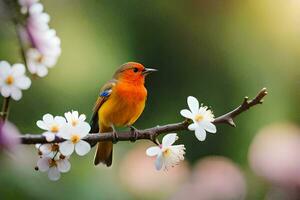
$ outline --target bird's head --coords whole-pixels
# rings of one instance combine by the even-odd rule
[[[124,81],[133,83],[138,84],[144,84],[145,76],[146,76],[151,73],[157,71],[156,69],[146,68],[141,64],[139,63],[133,62],[129,62],[120,66],[120,68],[115,72],[114,77],[114,78],[120,81]]]

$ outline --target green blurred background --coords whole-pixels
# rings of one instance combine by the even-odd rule
[[[188,169],[193,169],[193,164],[206,155],[221,155],[229,158],[239,165],[244,172],[247,179],[248,190],[247,199],[261,199],[269,186],[253,174],[248,165],[248,148],[256,132],[266,125],[282,121],[299,124],[300,102],[300,0],[221,0],[149,1],[130,0],[126,1],[92,0],[42,0],[45,10],[51,17],[50,26],[55,29],[62,42],[62,54],[56,67],[52,69],[46,78],[34,80],[31,89],[25,92],[22,101],[12,103],[9,119],[18,126],[22,133],[41,133],[34,123],[46,113],[60,115],[72,109],[84,113],[89,117],[99,89],[112,75],[119,65],[128,61],[138,61],[148,67],[157,68],[159,72],[149,76],[146,83],[149,93],[146,109],[135,125],[139,129],[183,120],[178,111],[186,107],[186,96],[193,95],[206,105],[211,106],[216,116],[223,114],[241,103],[243,96],[253,97],[262,87],[267,87],[269,93],[263,106],[258,106],[236,118],[237,129],[224,125],[219,125],[217,135],[209,134],[205,142],[197,141],[192,132],[179,133],[181,137],[179,143],[185,143],[187,150]],[[72,156],[72,170],[56,182],[49,181],[45,174],[33,170],[37,157],[33,146],[22,148],[23,154],[16,159],[6,158],[6,162],[1,162],[0,181],[0,195],[7,199],[154,199],[167,199],[175,190],[163,195],[142,197],[129,191],[119,177],[119,172],[126,152],[135,148],[137,144],[121,142],[115,146],[113,166],[109,169],[92,166],[93,152],[84,157]],[[1,8],[0,31],[0,60],[6,60],[12,63],[21,62],[17,40],[13,26]],[[145,147],[152,145],[149,141]]]

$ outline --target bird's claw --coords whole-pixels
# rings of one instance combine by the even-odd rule
[[[112,139],[113,144],[115,144],[119,141],[119,137],[116,131],[113,131],[113,141]]]
[[[135,142],[138,138],[138,128],[137,130],[134,126],[130,126],[131,137],[130,140],[131,142]]]

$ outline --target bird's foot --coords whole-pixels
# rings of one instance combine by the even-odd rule
[[[119,137],[116,131],[114,129],[113,134],[113,139],[112,140],[113,144],[115,144],[119,141]]]
[[[138,129],[133,126],[130,126],[131,137],[130,140],[131,142],[135,142],[138,138]]]

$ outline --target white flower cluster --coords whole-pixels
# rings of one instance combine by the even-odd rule
[[[194,131],[196,136],[199,141],[204,141],[206,137],[206,132],[216,133],[216,126],[212,123],[214,120],[214,116],[211,111],[205,106],[199,106],[199,101],[194,97],[190,96],[186,99],[190,110],[186,109],[181,110],[181,115],[187,119],[191,119],[193,123],[191,123],[188,127],[189,130]],[[185,149],[184,145],[172,145],[178,138],[177,133],[168,134],[163,137],[162,144],[148,148],[145,153],[149,156],[157,156],[155,163],[155,166],[157,170],[163,169],[167,169],[177,164],[182,160],[184,160]]]
[[[22,37],[22,42],[27,44],[28,48],[26,52],[26,58],[28,69],[30,73],[35,74],[40,77],[45,77],[48,73],[48,68],[52,68],[56,63],[61,53],[60,40],[56,34],[56,30],[49,28],[50,16],[42,10],[44,10],[43,5],[36,0],[18,0],[21,7],[21,12],[27,17],[24,26],[20,30]]]
[[[26,60],[29,72],[43,78],[48,74],[48,68],[52,67],[56,64],[57,60],[61,53],[60,40],[57,36],[55,30],[49,28],[50,17],[47,13],[43,12],[43,5],[36,0],[18,0],[21,7],[21,12],[27,17],[23,26],[19,28],[22,43],[26,46]],[[25,90],[29,88],[31,84],[31,80],[25,75],[26,70],[24,64],[15,64],[11,66],[7,61],[0,61],[0,92],[3,97],[10,97],[17,101],[22,98],[22,94],[21,90]]]
[[[61,143],[45,144],[40,144],[36,145],[39,151],[40,158],[37,163],[37,169],[43,172],[48,171],[48,176],[50,180],[58,180],[60,177],[60,172],[64,173],[69,171],[71,166],[68,160],[74,151],[79,155],[82,156],[86,155],[91,149],[90,144],[83,140],[82,140],[89,132],[91,128],[89,124],[85,122],[86,116],[82,114],[81,115],[76,111],[75,111],[65,113],[65,118],[60,116],[56,116],[54,117],[50,114],[45,114],[42,120],[37,121],[37,126],[46,132],[42,133],[48,142],[53,142],[57,136],[64,139],[67,140]]]

